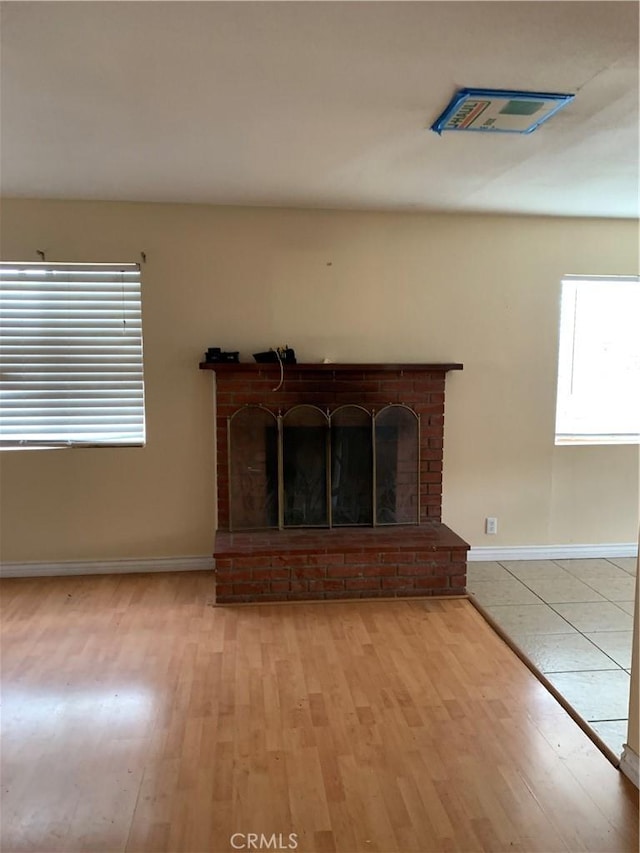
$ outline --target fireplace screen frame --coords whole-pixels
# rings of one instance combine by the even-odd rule
[[[275,412],[261,404],[246,404],[227,417],[227,457],[229,461],[229,481],[228,488],[229,510],[229,531],[302,529],[330,529],[340,527],[374,527],[419,525],[421,494],[420,414],[405,403],[390,403],[376,411],[357,404],[340,405],[331,411],[312,404],[298,404],[284,411]],[[234,455],[233,428],[234,420],[252,409],[267,415],[276,430],[277,452],[276,466],[277,486],[277,524],[266,523],[260,526],[242,525],[234,515],[235,497],[233,472],[235,459]],[[287,524],[285,517],[285,474],[284,470],[286,421],[302,410],[314,415],[325,430],[325,463],[326,523],[312,524]],[[371,493],[372,523],[334,523],[332,492],[332,422],[338,414],[349,410],[355,410],[367,416],[371,427]],[[385,414],[394,409],[408,413],[412,416],[415,427],[415,513],[411,520],[391,521],[380,521],[377,503],[378,469],[377,437],[376,430]],[[267,474],[265,462],[265,479]]]

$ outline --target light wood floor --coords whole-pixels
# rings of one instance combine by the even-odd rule
[[[232,851],[232,833],[282,834],[283,847],[296,832],[300,853],[315,851],[407,851],[636,852],[638,848],[638,796],[632,785],[609,763],[466,600],[331,603],[217,608],[212,605],[213,578],[207,573],[16,580],[2,581],[3,714],[2,852],[70,853],[96,851]]]

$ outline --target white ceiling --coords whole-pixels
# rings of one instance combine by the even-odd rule
[[[4,195],[59,198],[136,200],[305,207],[503,212],[616,217],[638,216],[638,2],[338,2],[186,2],[2,2],[1,178]],[[575,101],[531,135],[435,134],[428,129],[458,87],[468,86],[578,93]]]

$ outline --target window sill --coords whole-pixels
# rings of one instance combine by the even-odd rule
[[[555,446],[563,446],[628,445],[636,445],[640,444],[640,435],[564,435],[560,436],[556,435],[555,442]]]
[[[134,442],[128,443],[108,442],[43,442],[41,443],[34,442],[30,443],[14,443],[0,444],[0,452],[17,451],[50,450],[64,450],[84,448],[96,449],[97,448],[141,448],[145,447],[146,442]]]

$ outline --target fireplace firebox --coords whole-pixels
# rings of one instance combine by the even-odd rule
[[[445,373],[463,368],[460,364],[396,365],[315,364],[285,365],[282,384],[278,364],[200,364],[202,369],[215,371],[218,505],[218,527],[215,545],[217,603],[303,599],[463,594],[465,589],[467,544],[441,522]]]

